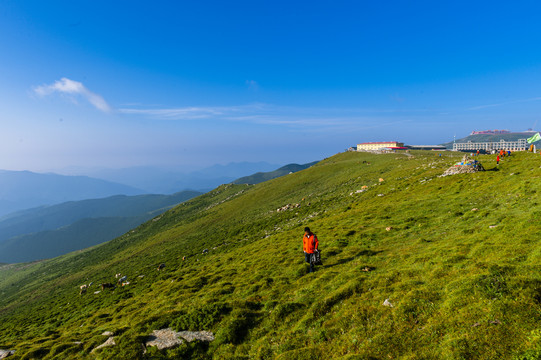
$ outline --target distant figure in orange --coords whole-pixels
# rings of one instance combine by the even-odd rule
[[[500,157],[500,155],[497,155],[496,162],[497,160],[497,165],[499,165]]]
[[[314,271],[314,262],[313,260],[314,252],[318,250],[319,243],[316,235],[312,233],[309,227],[305,227],[304,230],[303,245],[303,249],[305,256],[305,261],[311,265],[309,271],[310,273]]]

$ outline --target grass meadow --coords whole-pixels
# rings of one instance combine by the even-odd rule
[[[496,164],[495,155],[480,155],[485,172],[438,177],[463,156],[459,153],[419,151],[406,154],[339,153],[305,170],[256,185],[225,185],[184,203],[108,243],[41,262],[0,266],[0,349],[16,349],[13,359],[381,359],[541,359],[541,203],[541,156],[529,153],[515,153]],[[165,350],[142,346],[151,331],[169,327],[178,330],[212,330],[216,339],[209,343],[196,341]],[[303,227],[308,226],[318,235],[324,264],[308,275],[302,251]],[[99,292],[98,283],[114,282],[116,272],[128,276],[129,285]],[[103,331],[114,332],[116,346],[91,351],[106,340]],[[79,295],[79,286],[93,282],[86,294]],[[288,210],[276,211],[287,204],[297,205]],[[155,270],[160,263],[166,264],[162,271]]]

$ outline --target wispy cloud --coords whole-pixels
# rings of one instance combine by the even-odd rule
[[[497,107],[512,104],[528,102],[537,101],[541,100],[541,97],[535,97],[533,98],[521,99],[510,101],[496,103],[490,104],[471,107],[466,110],[480,110],[493,107]]]
[[[260,103],[236,106],[157,108],[122,108],[117,110],[118,113],[141,116],[157,120],[180,121],[209,121],[240,122],[252,124],[281,126],[293,129],[301,129],[305,131],[317,131],[345,129],[355,129],[391,126],[397,123],[407,122],[429,116],[426,110],[396,111],[391,109],[327,108],[321,108],[282,106]]]
[[[99,110],[107,113],[112,111],[111,107],[102,96],[91,91],[80,82],[69,79],[64,77],[56,81],[52,84],[37,86],[33,88],[34,93],[40,96],[46,96],[58,93],[71,96],[80,96],[92,105]],[[75,101],[75,98],[71,99]]]
[[[234,115],[254,113],[262,111],[267,106],[259,104],[251,104],[253,105],[229,106],[186,107],[158,108],[122,108],[118,109],[119,113],[145,116],[160,120],[186,120],[209,119],[223,119]]]

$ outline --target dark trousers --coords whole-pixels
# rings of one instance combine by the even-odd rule
[[[314,272],[314,265],[312,261],[312,258],[313,254],[305,253],[305,261],[310,264],[310,266],[309,273]]]

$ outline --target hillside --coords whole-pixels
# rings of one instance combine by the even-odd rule
[[[439,177],[461,154],[445,153],[441,158],[430,152],[412,152],[413,158],[400,154],[347,153],[336,155],[300,172],[256,185],[226,185],[186,202],[106,244],[41,262],[0,267],[0,349],[14,349],[13,359],[146,359],[391,359],[535,359],[541,357],[541,337],[537,326],[541,312],[540,231],[541,206],[538,199],[541,157],[526,152],[502,160],[498,169],[492,156],[479,156],[487,172]],[[177,331],[212,331],[215,341],[193,341],[168,350],[144,345],[152,331],[169,327]],[[314,274],[307,274],[301,247],[302,229],[309,225],[319,237],[324,261]],[[128,275],[129,286],[100,290],[95,284],[115,281],[116,272]],[[103,332],[112,331],[116,345],[92,351],[109,338]],[[79,295],[79,285],[93,283],[86,294]],[[155,270],[160,262],[166,265],[162,271]],[[290,210],[276,211],[291,203]]]
[[[456,140],[457,143],[476,142],[499,142],[500,140],[511,141],[516,141],[520,139],[527,139],[535,134],[535,132],[516,132],[518,133],[500,134],[482,134],[470,135],[466,137]],[[451,141],[440,145],[446,146],[449,150],[453,148],[453,141]]]
[[[92,178],[84,176],[68,176],[53,174],[40,174],[27,171],[14,171],[0,170],[0,217],[13,212],[25,209],[46,205],[51,205],[69,201],[107,197],[120,194],[127,195],[135,195],[144,194],[144,191],[128,186],[112,182]]]
[[[267,172],[259,172],[252,175],[243,177],[236,180],[231,183],[236,184],[257,184],[266,181],[274,179],[288,174],[297,172],[308,168],[312,166],[317,163],[317,161],[311,163],[299,165],[300,164],[289,164],[282,167],[273,171]]]

